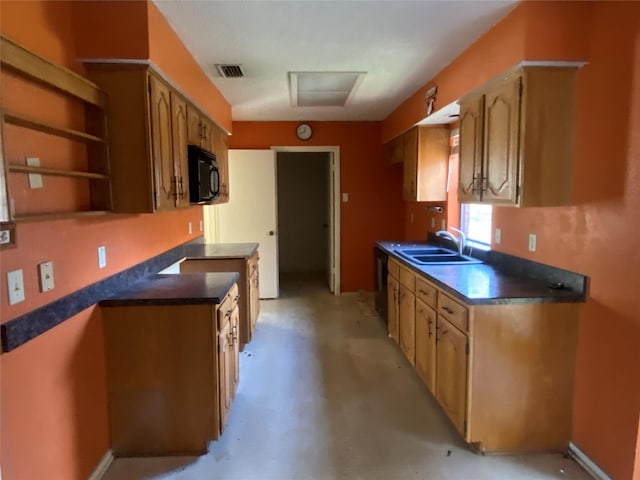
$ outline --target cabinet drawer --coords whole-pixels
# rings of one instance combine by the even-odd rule
[[[387,270],[388,268],[388,273],[397,279],[399,279],[400,273],[400,264],[396,261],[391,258],[388,259]]]
[[[467,308],[460,304],[441,291],[438,296],[438,313],[447,320],[464,332],[467,332],[468,326],[468,312]]]
[[[400,277],[399,279],[401,284],[408,288],[411,292],[415,292],[416,279],[416,275],[410,270],[401,266],[400,269]]]
[[[416,275],[415,286],[415,290],[417,298],[419,298],[424,302],[434,308],[437,308],[437,289],[432,285],[425,280]]]

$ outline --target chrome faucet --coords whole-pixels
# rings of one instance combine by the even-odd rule
[[[443,237],[448,239],[454,243],[458,249],[460,255],[463,255],[464,249],[466,245],[466,235],[462,231],[458,229],[453,227],[448,227],[452,230],[458,233],[458,237],[446,230],[441,230],[436,232],[435,235],[438,236]]]

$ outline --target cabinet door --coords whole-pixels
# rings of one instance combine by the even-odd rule
[[[212,203],[225,203],[229,201],[229,181],[228,158],[228,142],[226,133],[218,127],[214,127],[213,135],[214,143],[214,153],[216,154],[220,177],[220,196]]]
[[[415,366],[415,294],[403,285],[400,285],[399,315],[400,345],[403,352],[411,364]]]
[[[398,310],[399,292],[399,281],[395,278],[389,275],[387,283],[388,307],[388,333],[398,344],[399,340]]]
[[[483,114],[484,96],[464,101],[461,105],[460,111],[459,144],[459,176],[458,197],[461,202],[480,201],[481,174],[483,147]]]
[[[237,304],[236,304],[231,314],[230,320],[231,328],[231,334],[232,344],[230,349],[233,391],[231,396],[234,397],[239,381],[239,352],[240,340],[239,333],[240,323],[239,308]]]
[[[214,134],[214,126],[208,118],[200,117],[201,125],[201,147],[210,152],[214,152],[214,142],[213,138]]]
[[[256,325],[259,314],[260,309],[259,296],[259,278],[258,269],[256,265],[256,268],[252,274],[250,278],[249,292],[250,298],[250,312],[251,334],[248,338],[251,338]]]
[[[231,404],[233,392],[234,379],[234,375],[232,371],[232,358],[230,342],[230,322],[226,321],[218,334],[218,382],[219,394],[220,416],[220,434],[226,425],[228,414]]]
[[[517,193],[519,158],[520,110],[520,94],[521,76],[516,76],[492,89],[485,97],[484,120],[484,154],[482,196],[484,201],[494,204],[515,204],[517,200]]]
[[[175,174],[176,178],[175,183],[177,187],[176,206],[181,207],[185,207],[190,205],[189,198],[188,161],[188,120],[187,105],[185,99],[172,92],[171,96],[172,136],[173,156],[175,167]]]
[[[202,132],[201,127],[200,114],[194,107],[190,106],[187,109],[188,131],[188,143],[199,146],[201,145],[201,134]]]
[[[467,374],[468,357],[467,352],[468,337],[440,316],[437,321],[437,344],[436,349],[437,361],[436,396],[451,420],[462,435],[466,436]]]
[[[175,178],[172,143],[171,108],[171,90],[167,85],[150,74],[149,79],[151,107],[150,120],[152,142],[151,142],[153,161],[155,189],[155,206],[157,210],[173,209],[176,203]]]
[[[402,136],[403,146],[403,199],[409,201],[415,201],[417,197],[418,159],[418,128],[414,127]]]
[[[435,310],[416,298],[415,333],[415,366],[418,374],[432,393],[435,393],[435,385],[436,347],[435,336],[437,317]]]

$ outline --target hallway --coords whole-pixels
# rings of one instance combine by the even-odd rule
[[[522,480],[561,479],[586,480],[590,478],[576,463],[558,454],[517,456],[479,456],[468,450],[399,350],[387,337],[383,323],[356,294],[330,295],[321,279],[311,279],[296,275],[286,277],[281,284],[281,299],[261,302],[261,312],[254,339],[241,354],[241,380],[225,432],[205,456],[134,459],[117,459],[103,478],[107,480],[266,480],[339,479],[393,480],[412,479],[435,480]]]

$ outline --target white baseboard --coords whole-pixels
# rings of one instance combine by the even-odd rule
[[[568,453],[594,478],[598,480],[613,480],[599,467],[581,450],[571,441],[568,448]]]
[[[109,449],[104,455],[98,464],[90,475],[87,480],[101,480],[101,479],[113,461],[114,459],[113,452]]]

